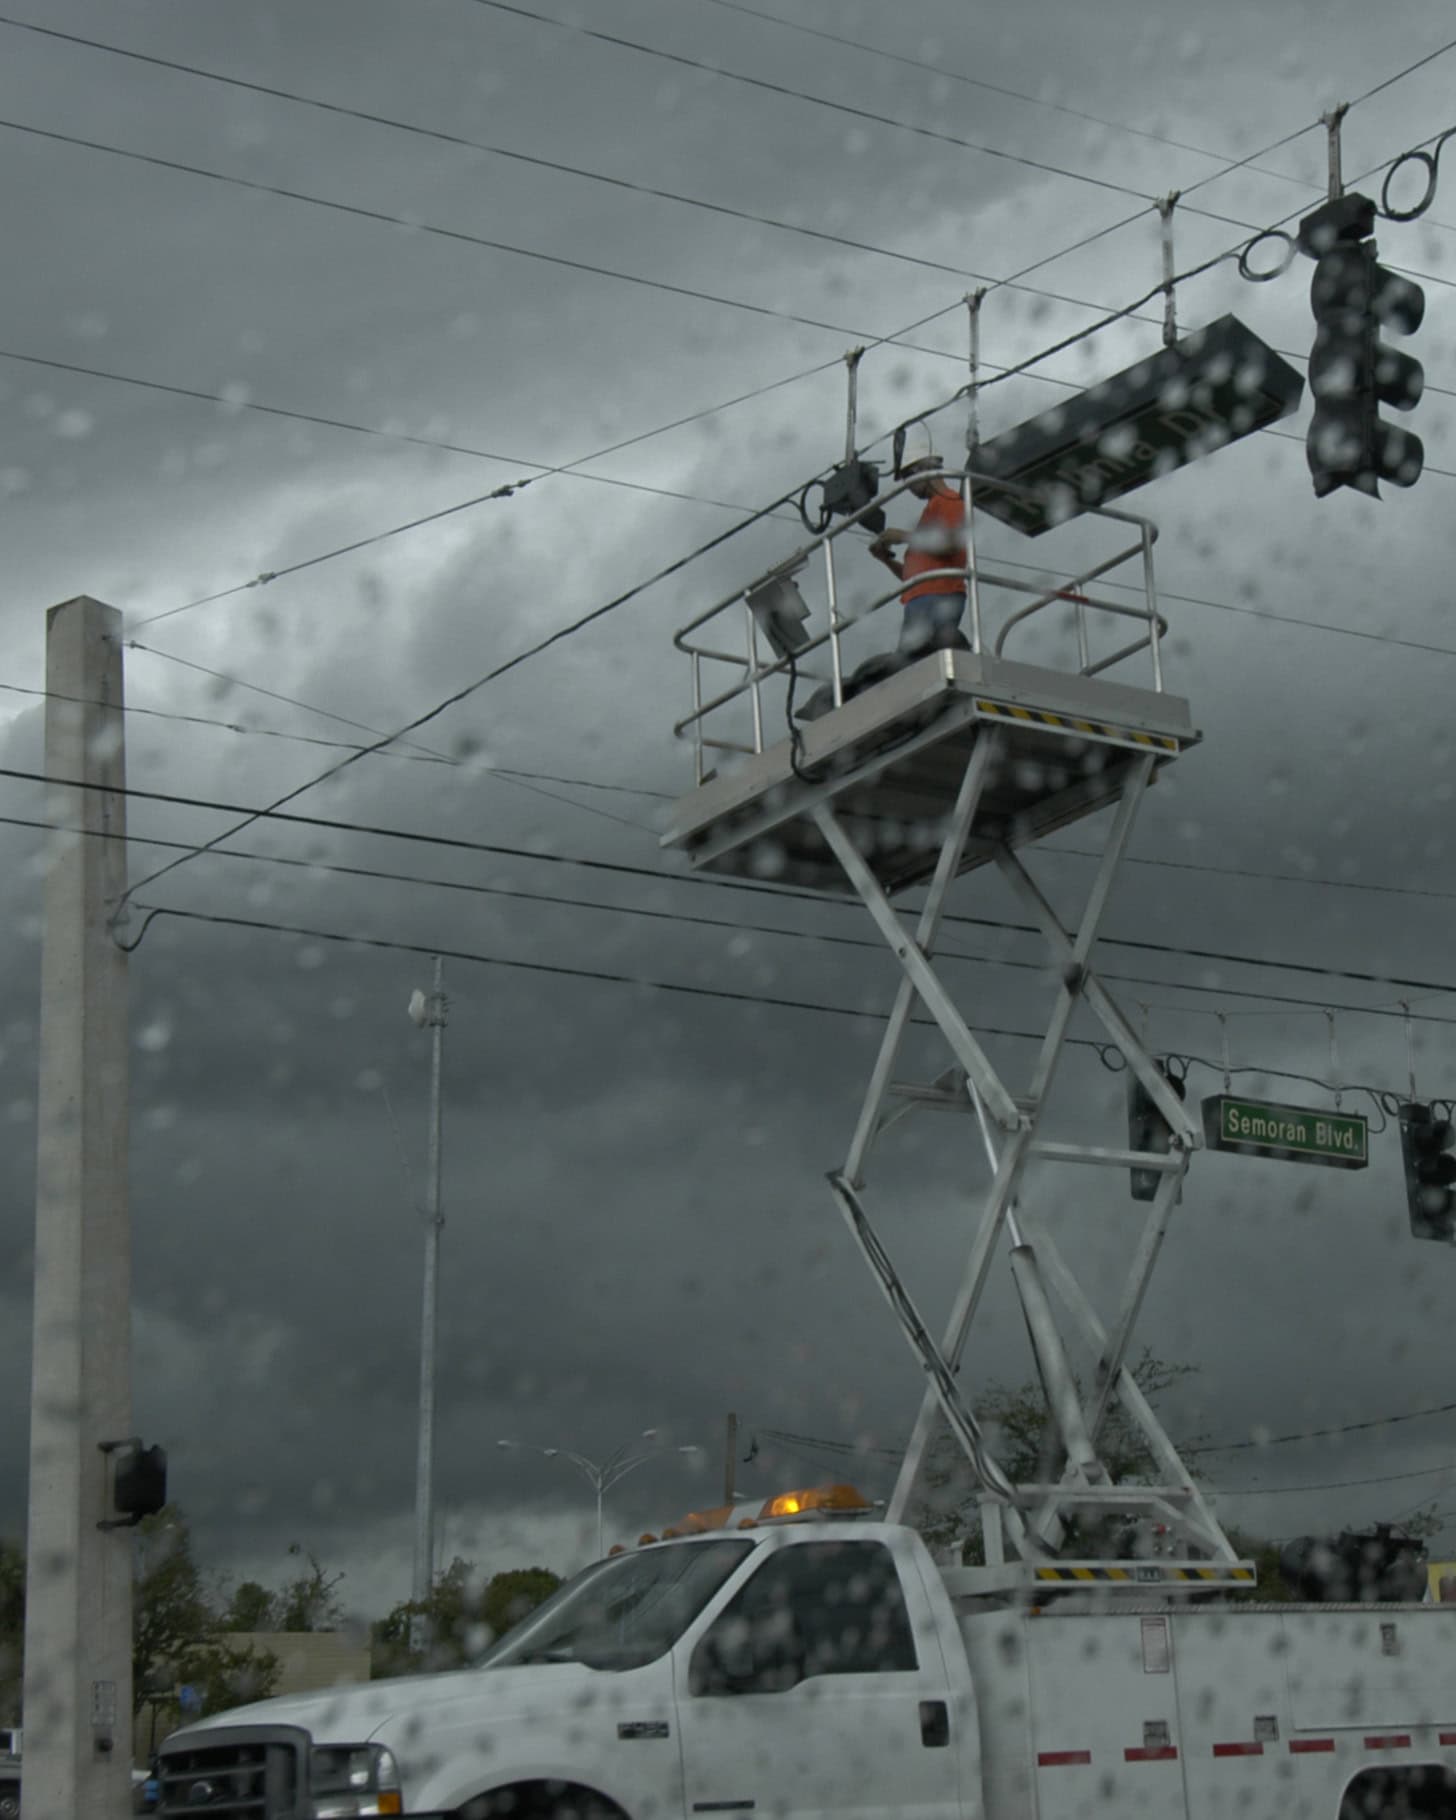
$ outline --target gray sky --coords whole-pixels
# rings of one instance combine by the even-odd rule
[[[250,682],[367,726],[389,728],[710,537],[836,457],[843,439],[842,369],[792,378],[939,309],[941,316],[863,363],[864,434],[947,397],[964,379],[966,289],[1038,265],[985,303],[983,357],[1008,366],[1149,289],[1161,275],[1153,198],[1177,186],[1180,270],[1321,197],[1323,132],[1226,170],[1443,45],[1450,15],[1432,0],[1374,18],[1357,6],[1026,5],[989,15],[937,0],[886,9],[816,0],[615,0],[540,9],[648,51],[468,0],[52,1],[0,21],[6,284],[0,331],[6,683],[41,687],[43,609],[85,591],[126,610],[130,704],[328,741],[351,730],[243,687]],[[451,962],[439,1488],[447,1545],[496,1566],[581,1559],[588,1494],[562,1467],[498,1453],[499,1436],[602,1453],[649,1425],[710,1450],[711,1466],[646,1468],[613,1501],[622,1534],[663,1523],[717,1484],[720,1421],[894,1447],[907,1435],[918,1378],[839,1226],[821,1176],[841,1158],[876,1038],[874,1022]],[[1235,1064],[1328,1074],[1327,1003],[1348,1080],[1403,1087],[1402,997],[1436,1021],[1456,1010],[1388,977],[1456,983],[1442,940],[1452,891],[1449,577],[1456,204],[1442,194],[1424,221],[1381,229],[1383,256],[1423,275],[1426,474],[1414,491],[1314,500],[1295,419],[1130,500],[1160,522],[1170,673],[1206,738],[1150,798],[1105,926],[1117,938],[1376,975],[1376,983],[1109,945],[1101,959],[1159,1046],[1216,1058],[1223,1010]],[[403,1015],[428,961],[164,918],[134,959],[137,1422],[169,1447],[174,1488],[215,1564],[281,1575],[292,1539],[349,1568],[351,1598],[379,1609],[407,1591],[420,1245],[379,1085],[388,1084],[416,1180],[422,1168],[428,1044]],[[691,782],[670,724],[689,704],[670,631],[793,547],[796,526],[770,521],[444,715],[421,738],[458,766],[375,757],[302,800],[308,813],[480,840],[540,857],[491,857],[277,825],[249,830],[241,849],[429,877],[428,888],[209,856],[169,874],[144,900],[569,967],[875,1011],[894,990],[888,958],[806,937],[871,933],[849,910],[704,890],[655,846],[666,798]],[[1140,1338],[1199,1371],[1167,1411],[1174,1433],[1224,1440],[1357,1421],[1447,1401],[1445,1252],[1408,1238],[1396,1138],[1383,1135],[1363,1175],[1199,1158],[1150,1295]],[[6,827],[3,1065],[7,1265],[0,1525],[23,1522],[41,836]],[[1209,1462],[1215,1486],[1380,1482],[1322,1494],[1226,1497],[1226,1512],[1270,1534],[1456,1506],[1451,1420],[1439,1418]],[[959,1123],[900,1126],[874,1177],[882,1229],[928,1314],[940,1321],[985,1175]],[[259,804],[327,768],[332,748],[134,713],[127,757],[135,786]],[[1354,107],[1344,137],[1350,179],[1451,125],[1449,56]],[[1157,307],[985,393],[989,435],[1158,346]],[[1139,1224],[1123,1182],[1032,1187],[1092,1287],[1111,1297]],[[1233,311],[1291,357],[1310,345],[1306,267],[1254,288],[1224,265],[1178,291],[1185,326]],[[150,627],[149,617],[619,442],[642,439],[571,474]],[[991,1023],[1034,1029],[1048,998],[1039,973],[968,961],[955,971]],[[1119,1132],[1123,1086],[1082,1049],[1067,1062],[1057,1118],[1064,1133]],[[21,20],[477,143],[475,150],[20,30]],[[1030,1370],[1004,1282],[966,1365],[969,1381]],[[133,801],[133,836],[202,841],[226,825],[212,814]],[[1456,1094],[1448,1024],[1417,1025],[1422,1091]],[[38,703],[5,695],[4,764],[37,766]],[[766,1494],[833,1461],[765,1447],[745,1476]],[[993,534],[997,554],[1055,568],[1091,546],[1072,526],[1033,548]],[[1024,935],[971,928],[956,943],[982,961],[1039,959]],[[1045,853],[1042,877],[1070,912],[1089,862]],[[956,908],[1019,922],[1005,894],[971,881]],[[628,787],[632,793],[506,781],[498,766]],[[642,909],[776,925],[780,936],[639,916]],[[439,881],[591,901],[589,909],[440,888]],[[10,781],[4,814],[43,817],[42,792]],[[223,397],[211,404],[27,358]],[[645,867],[654,878],[580,869],[565,858]],[[766,226],[624,184],[777,220]],[[139,844],[134,878],[171,856]],[[253,404],[364,427],[305,424]]]

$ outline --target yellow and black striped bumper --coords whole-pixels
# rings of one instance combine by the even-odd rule
[[[1031,726],[1044,726],[1062,733],[1079,733],[1085,736],[1132,746],[1163,751],[1176,755],[1181,751],[1180,741],[1173,737],[1059,714],[1048,710],[1029,708],[977,697],[975,705],[978,714]]]
[[[1159,1581],[1206,1582],[1253,1584],[1257,1581],[1255,1571],[1249,1568],[1221,1566],[1193,1567],[1160,1566],[1156,1563],[1140,1563],[1133,1567],[1053,1566],[1038,1566],[1035,1571],[1037,1582],[1080,1583],[1112,1582],[1150,1584]]]

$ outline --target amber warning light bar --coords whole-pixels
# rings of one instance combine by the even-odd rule
[[[752,1529],[761,1523],[792,1521],[821,1513],[845,1515],[872,1512],[874,1507],[850,1484],[839,1483],[819,1487],[800,1489],[779,1494],[765,1501],[757,1514],[738,1517],[735,1525],[736,1507],[727,1505],[709,1510],[690,1512],[675,1524],[663,1529],[660,1536],[649,1532],[639,1537],[639,1546],[727,1528]],[[624,1550],[618,1545],[608,1552],[614,1555]]]

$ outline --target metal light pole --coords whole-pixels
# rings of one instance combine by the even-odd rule
[[[442,1076],[443,1038],[448,1006],[442,987],[442,959],[434,958],[431,995],[416,991],[409,1002],[409,1014],[417,1026],[433,1030],[429,1127],[426,1224],[422,1306],[418,1438],[412,1599],[418,1606],[428,1598],[434,1574],[433,1453],[440,1233],[444,1224],[441,1196]]]
[[[655,1446],[634,1454],[630,1450],[637,1445],[637,1440],[627,1441],[603,1462],[595,1462],[572,1450],[554,1447],[545,1447],[503,1439],[496,1442],[500,1449],[536,1452],[547,1458],[562,1458],[582,1472],[594,1489],[596,1502],[596,1558],[601,1559],[603,1552],[603,1509],[605,1493],[637,1467],[652,1459],[662,1457],[669,1453],[692,1455],[701,1451],[694,1443],[673,1447]],[[639,1440],[654,1440],[658,1432],[654,1427],[643,1431]]]

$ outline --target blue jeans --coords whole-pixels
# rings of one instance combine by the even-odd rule
[[[964,592],[923,594],[904,603],[902,628],[897,648],[903,653],[932,648],[938,634],[957,629],[965,608]]]

